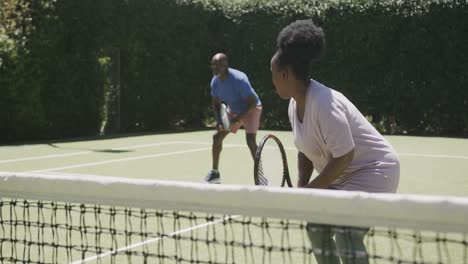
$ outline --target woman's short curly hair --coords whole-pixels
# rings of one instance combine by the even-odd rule
[[[325,35],[321,27],[317,26],[310,20],[297,20],[282,29],[277,38],[278,58],[278,65],[281,67],[290,66],[298,78],[305,81],[310,80],[310,68],[313,63],[319,60],[323,53],[325,48]]]

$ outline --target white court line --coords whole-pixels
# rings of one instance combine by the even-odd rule
[[[61,154],[57,154],[41,156],[37,156],[22,158],[14,159],[0,160],[0,164],[4,163],[8,163],[24,161],[37,160],[47,159],[54,158],[67,157],[81,155],[90,154],[94,152],[92,151],[80,151],[78,152],[69,153]],[[136,149],[147,148],[157,146],[169,145],[178,144],[190,144],[190,143],[182,141],[172,141],[170,142],[146,144],[145,144],[130,146],[121,147],[117,148],[112,148],[108,150],[127,150]],[[191,144],[195,144],[197,143],[193,143]]]
[[[51,155],[39,156],[30,157],[14,159],[0,160],[0,164],[4,163],[8,163],[24,161],[37,160],[54,158],[63,157],[67,157],[81,155],[88,154],[92,152],[90,151],[82,151],[80,152],[76,152],[64,154],[55,154]]]
[[[180,151],[164,153],[160,153],[156,154],[139,156],[126,158],[106,160],[97,162],[85,163],[80,164],[61,167],[52,168],[40,170],[29,171],[27,172],[33,173],[37,173],[55,171],[77,168],[88,167],[100,165],[113,163],[126,161],[139,160],[160,157],[169,156],[188,153],[203,151],[207,150],[211,150],[211,148],[197,148],[199,149],[195,149]]]
[[[157,146],[171,145],[176,144],[180,144],[180,142],[178,141],[170,141],[166,142],[156,143],[147,144],[143,144],[131,146],[127,146],[123,147],[109,149],[112,150],[125,150],[136,149],[147,148]]]
[[[72,264],[79,264],[88,262],[92,261],[111,255],[115,254],[119,252],[138,247],[143,246],[143,245],[153,243],[166,238],[175,236],[176,235],[187,232],[204,227],[220,223],[226,220],[236,218],[240,216],[241,215],[235,215],[233,216],[228,216],[224,218],[213,221],[184,229],[174,232],[171,233],[165,236],[161,236],[137,243],[124,247],[119,248],[115,250],[106,252],[101,254],[83,259],[84,260],[73,261]]]
[[[460,159],[468,159],[468,156],[449,155],[441,155],[427,154],[409,153],[398,153],[398,155],[403,156],[408,156],[421,157],[438,158],[443,158]]]
[[[156,146],[170,145],[179,144],[202,145],[211,145],[212,143],[203,142],[187,141],[172,141],[168,142],[147,144],[142,144],[138,145],[121,147],[117,148],[112,148],[109,150],[126,150],[135,149],[148,148]],[[94,151],[81,151],[79,152],[70,153],[62,154],[57,154],[41,156],[30,157],[14,159],[0,160],[0,164],[24,161],[36,160],[66,157],[81,155],[90,154]],[[468,156],[452,155],[443,155],[429,154],[407,153],[398,153],[399,156],[425,157],[432,158],[438,158],[461,159],[468,159]],[[224,144],[224,146],[229,147],[246,147],[246,144]],[[296,150],[296,147],[285,147],[286,150]]]
[[[406,153],[396,153],[400,156],[405,156],[420,157],[435,158],[439,158],[458,159],[468,159],[468,156],[452,155],[442,155],[432,154]],[[298,150],[294,147],[285,147],[285,150]]]
[[[56,158],[75,156],[89,154],[94,153],[94,151],[81,151],[79,152],[68,153],[62,154],[56,154],[41,156],[37,156],[22,158],[14,159],[0,160],[0,164],[5,163],[10,163],[23,161],[38,160]],[[172,141],[168,142],[160,143],[145,144],[115,148],[108,149],[110,150],[126,150],[137,149],[148,148],[157,146],[170,145],[175,145],[177,144],[182,145],[186,144],[195,145],[211,145],[212,143],[201,142],[181,141]],[[227,147],[246,147],[246,145],[236,144],[223,144]]]
[[[435,154],[414,153],[407,153],[403,152],[401,153],[396,153],[400,156],[409,156],[420,157],[439,158],[460,159],[468,159],[468,156],[458,155]],[[200,142],[186,141],[174,141],[173,143],[177,144],[206,145],[211,145],[211,143]],[[224,146],[233,147],[246,147],[246,145],[244,144],[224,144]],[[289,150],[293,151],[298,149],[294,147],[288,147],[284,146],[285,150]]]
[[[428,154],[410,153],[396,153],[400,156],[407,156],[418,157],[435,158],[439,158],[458,159],[468,159],[468,156],[452,155],[446,155]],[[285,147],[285,150],[298,150],[294,147]]]

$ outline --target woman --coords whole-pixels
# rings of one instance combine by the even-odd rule
[[[271,60],[272,79],[278,93],[281,98],[290,100],[288,113],[292,128],[295,146],[298,150],[298,187],[371,192],[396,192],[399,180],[400,168],[398,156],[388,141],[379,133],[344,95],[311,78],[311,67],[321,56],[325,48],[325,33],[310,20],[299,20],[285,27],[277,36],[277,50]],[[331,226],[311,224],[309,223],[307,229],[312,246],[325,251],[315,255],[318,263],[340,263],[339,256],[344,263],[368,263],[366,249],[363,241],[368,229],[348,228],[344,229]],[[311,181],[311,176],[314,169],[320,174]]]

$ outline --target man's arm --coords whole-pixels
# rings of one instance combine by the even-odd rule
[[[298,180],[297,185],[299,188],[303,187],[309,183],[312,173],[314,169],[313,163],[301,152],[298,152]]]
[[[220,128],[222,128],[221,122],[221,118],[219,113],[220,111],[220,106],[222,102],[219,98],[215,97],[212,97],[212,105],[216,122],[216,127],[219,131]]]
[[[254,96],[252,94],[245,99],[247,106],[247,108],[242,112],[230,121],[233,123],[239,122],[241,120],[251,111],[256,108],[256,100]]]
[[[342,174],[344,170],[348,167],[352,160],[354,156],[354,149],[349,152],[341,157],[333,158],[327,164],[322,172],[309,183],[303,187],[310,188],[317,188],[324,189],[328,188],[331,183]]]

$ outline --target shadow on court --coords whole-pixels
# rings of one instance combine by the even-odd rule
[[[66,149],[79,150],[96,152],[101,153],[117,153],[115,154],[121,153],[125,153],[134,152],[134,150],[113,149],[88,149],[82,148],[64,147],[58,146],[53,143],[48,143],[47,145],[57,149]]]

